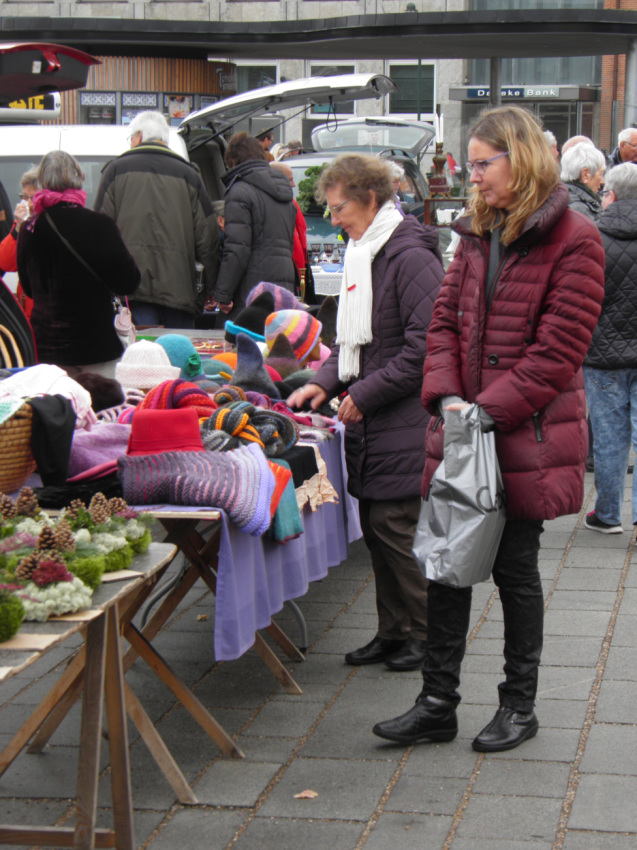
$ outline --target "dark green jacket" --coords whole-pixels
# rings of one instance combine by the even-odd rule
[[[147,142],[124,153],[105,167],[95,203],[95,210],[105,213],[117,223],[125,243],[141,271],[141,282],[134,299],[197,314],[202,309],[196,298],[197,274],[195,264],[196,260],[204,266],[204,291],[212,294],[216,282],[220,258],[220,237],[215,214],[200,177],[194,167],[169,148],[158,142]]]

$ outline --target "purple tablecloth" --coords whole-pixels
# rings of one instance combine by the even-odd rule
[[[339,504],[323,504],[313,513],[307,506],[301,513],[305,533],[285,544],[278,544],[268,539],[252,537],[238,530],[223,512],[216,595],[215,620],[215,659],[220,660],[237,659],[253,645],[255,631],[268,626],[272,616],[281,610],[285,601],[303,596],[307,591],[310,582],[325,578],[328,568],[342,562],[348,556],[348,544],[361,536],[356,501],[346,495],[341,445],[342,436],[339,430],[334,439],[321,444],[320,451],[326,462],[328,477],[339,495]]]

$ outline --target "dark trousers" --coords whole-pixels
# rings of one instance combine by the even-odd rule
[[[378,637],[401,640],[411,637],[423,640],[427,638],[427,581],[421,573],[411,553],[421,502],[420,497],[415,499],[378,501],[360,500],[359,505],[360,520],[365,542],[370,552],[375,576],[378,619]]]
[[[185,311],[145,302],[130,301],[130,308],[132,313],[133,321],[137,325],[147,325],[151,326],[162,325],[167,328],[184,329],[194,329],[194,316]]]
[[[543,623],[544,603],[538,563],[542,522],[529,520],[507,520],[493,570],[493,579],[499,590],[504,620],[504,669],[506,680],[498,686],[500,705],[523,712],[530,712],[534,706],[543,638]],[[461,663],[465,652],[470,616],[472,588],[455,588],[430,581],[428,593],[428,618],[429,628],[427,654],[423,667],[423,695],[433,695],[458,704]]]

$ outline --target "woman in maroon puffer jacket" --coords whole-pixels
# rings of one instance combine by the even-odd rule
[[[569,190],[561,184],[549,148],[533,116],[524,109],[506,107],[484,112],[470,132],[469,154],[473,191],[468,215],[455,225],[462,240],[443,283],[429,330],[422,397],[425,406],[435,417],[428,428],[423,493],[443,455],[443,418],[470,403],[478,404],[483,429],[495,429],[496,445],[507,497],[507,521],[492,573],[503,607],[505,639],[505,681],[499,687],[500,709],[473,742],[474,749],[485,753],[511,749],[537,733],[538,725],[534,709],[543,632],[543,598],[538,562],[543,520],[578,511],[582,506],[587,448],[586,405],[581,367],[600,313],[604,281],[604,250],[594,224],[568,208]],[[423,668],[424,687],[414,707],[399,717],[375,725],[375,735],[404,743],[452,740],[457,733],[458,686],[469,621],[472,590],[429,582],[429,642]]]

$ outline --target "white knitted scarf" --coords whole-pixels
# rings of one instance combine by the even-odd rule
[[[360,347],[372,342],[372,313],[373,299],[371,266],[375,257],[403,219],[392,201],[387,201],[378,211],[373,221],[359,240],[350,239],[345,255],[344,266],[337,317],[337,333],[336,342],[339,346],[339,380],[346,382],[359,375],[360,367]]]

